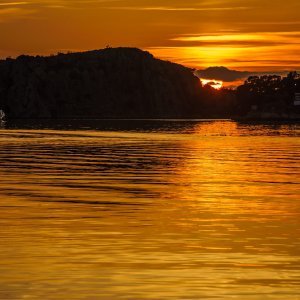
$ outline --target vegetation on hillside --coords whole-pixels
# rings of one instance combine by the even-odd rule
[[[201,85],[199,80],[189,69],[177,64],[156,59],[151,54],[137,49],[125,48],[108,48],[103,50],[80,53],[59,54],[51,57],[41,57],[21,56],[16,59],[9,59],[0,62],[0,105],[10,118],[52,118],[75,117],[132,118],[159,117],[182,117],[200,113]]]
[[[275,76],[251,76],[244,83],[235,90],[223,88],[217,91],[208,85],[202,86],[199,78],[194,75],[192,70],[181,65],[157,59],[147,52],[133,48],[105,48],[107,49],[78,53],[59,54],[47,57],[22,55],[16,59],[8,59],[0,61],[0,109],[4,111],[8,118],[158,118],[209,118],[228,117],[253,115],[254,109],[257,117],[261,112],[283,113],[286,117],[297,111],[293,103],[295,92],[300,92],[300,75],[294,71],[285,77]]]

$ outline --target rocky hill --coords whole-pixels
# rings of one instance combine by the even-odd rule
[[[54,56],[44,57],[21,56],[16,59],[8,59],[0,61],[0,109],[4,110],[8,118],[130,118],[170,118],[198,116],[201,114],[201,96],[202,91],[201,84],[198,78],[194,76],[191,70],[180,65],[156,59],[149,53],[133,48],[109,48],[105,49],[79,53],[59,54]]]

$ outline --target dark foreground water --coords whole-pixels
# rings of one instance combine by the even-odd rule
[[[300,299],[300,124],[240,124],[228,121],[66,121],[53,124],[8,124],[9,129],[0,129],[0,205],[1,209],[0,228],[0,299],[214,299]]]

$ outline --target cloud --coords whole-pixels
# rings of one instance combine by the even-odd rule
[[[240,47],[228,45],[208,46],[201,46],[179,45],[177,44],[173,46],[151,47],[146,47],[145,50],[147,50],[157,57],[177,62],[190,67],[199,69],[212,66],[225,65],[234,70],[238,70],[242,71],[246,70],[255,72],[259,70],[268,70],[272,71],[285,70],[295,70],[300,68],[300,61],[298,53],[300,49],[300,45],[293,44],[258,47],[254,45],[250,47]]]
[[[261,40],[238,41],[236,40],[227,40],[225,41],[188,41],[184,42],[185,46],[196,46],[201,47],[199,46],[208,47],[233,47],[244,48],[263,47],[274,47],[284,45],[290,45],[290,42],[286,41],[266,40],[265,41]],[[180,46],[178,42],[176,42],[176,41],[171,45]],[[300,46],[300,39],[299,41],[295,41],[294,44],[299,44]]]
[[[241,10],[246,10],[251,9],[251,7],[239,4],[230,0],[212,0],[208,1],[204,0],[200,1],[194,0],[185,0],[183,5],[181,0],[138,0],[140,1],[132,0],[113,0],[109,1],[105,0],[98,1],[99,2],[106,3],[110,4],[105,6],[100,7],[104,9],[115,10],[145,11],[180,12],[195,12],[199,11],[208,12],[221,12]]]
[[[237,7],[182,7],[162,6],[114,6],[110,7],[104,7],[105,9],[118,10],[127,10],[148,11],[188,11],[208,11],[206,12],[213,11],[218,11],[239,10],[244,10],[251,9],[248,7],[243,7],[245,6]]]
[[[266,70],[288,70],[299,69],[300,63],[299,55],[300,47],[300,31],[295,30],[293,31],[274,31],[252,32],[226,31],[204,32],[197,34],[179,34],[169,38],[168,42],[159,47],[148,47],[149,50],[159,57],[175,61],[193,67],[206,67],[222,65],[226,65],[233,69],[237,69],[243,71],[240,66],[244,66],[243,69],[256,71],[260,68]]]
[[[195,73],[198,77],[203,78],[210,79],[221,80],[225,82],[231,82],[242,79],[246,77],[250,76],[251,73],[246,71],[242,72],[242,71],[231,70],[225,67],[220,66],[222,67],[210,67],[206,69],[202,70],[197,70]]]
[[[289,71],[276,72],[268,71],[256,72],[244,71],[240,71],[229,69],[223,66],[219,66],[215,67],[210,67],[203,70],[198,70],[194,72],[197,77],[209,80],[219,80],[224,82],[227,83],[232,83],[232,86],[235,86],[239,84],[246,79],[250,76],[274,75],[278,75],[282,76],[286,75]],[[228,84],[226,85],[229,86]]]
[[[12,6],[25,5],[29,3],[27,2],[8,2],[4,3],[0,3],[0,7],[7,6]]]
[[[23,9],[16,7],[11,7],[13,8],[8,8],[0,9],[0,23],[2,23],[16,19],[24,18],[29,17],[27,16],[33,14],[37,11],[30,9]]]
[[[296,44],[300,45],[300,34],[299,30],[294,32],[264,32],[242,33],[238,32],[228,33],[210,33],[195,35],[184,35],[169,39],[170,41],[187,44],[187,43],[195,45],[214,46],[230,46],[253,47],[258,46],[256,47],[283,45],[287,45]]]

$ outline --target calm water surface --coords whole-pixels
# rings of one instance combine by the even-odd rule
[[[159,121],[85,121],[74,125],[71,121],[45,125],[33,123],[26,126],[11,124],[0,130],[0,204],[1,208],[0,229],[0,299],[221,299],[300,299],[300,124],[241,124],[229,121]]]

